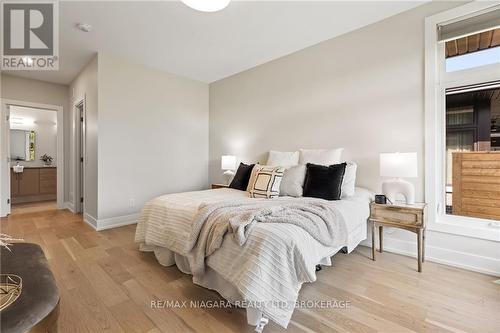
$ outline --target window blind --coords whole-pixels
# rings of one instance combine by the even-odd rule
[[[438,42],[444,42],[471,35],[500,27],[500,5],[489,8],[486,12],[456,21],[448,23],[444,23],[438,26]]]
[[[457,87],[449,88],[446,89],[446,95],[461,94],[459,93],[471,92],[481,90],[493,89],[500,88],[500,81],[490,81],[492,82],[487,82],[465,86],[461,86]]]

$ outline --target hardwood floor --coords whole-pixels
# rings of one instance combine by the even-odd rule
[[[173,308],[156,309],[151,307],[151,302],[156,300],[179,301],[221,300],[219,294],[194,285],[189,276],[180,272],[174,267],[161,267],[152,254],[139,252],[133,241],[135,225],[100,232],[96,232],[83,222],[80,215],[56,210],[53,202],[15,207],[10,217],[1,219],[0,227],[2,232],[42,246],[56,278],[61,296],[59,332],[253,332],[253,328],[246,324],[245,311],[237,308],[225,309]],[[370,248],[360,247],[350,255],[337,254],[333,259],[334,267],[326,267],[318,273],[318,279],[315,283],[303,285],[300,300],[350,301],[346,309],[297,309],[286,332],[495,332],[500,332],[500,285],[493,283],[497,278],[433,263],[426,261],[423,273],[416,273],[414,259],[388,253],[379,254],[376,262],[370,261]],[[263,332],[285,332],[275,324],[269,324]]]
[[[21,214],[32,212],[36,212],[40,213],[41,212],[51,210],[56,210],[57,208],[57,202],[52,200],[50,201],[35,202],[29,203],[24,203],[12,204],[11,207],[11,211],[12,215]]]

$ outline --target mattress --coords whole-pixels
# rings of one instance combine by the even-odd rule
[[[332,247],[322,245],[300,227],[291,224],[259,223],[253,228],[251,235],[244,246],[240,246],[226,236],[220,249],[206,259],[206,266],[210,269],[204,277],[193,277],[193,282],[208,288],[216,290],[229,301],[242,300],[249,302],[267,302],[271,300],[277,304],[294,304],[302,283],[316,281],[315,264],[331,265],[330,257],[345,246],[350,253],[366,236],[366,222],[369,215],[369,205],[372,195],[368,190],[356,188],[354,196],[329,203],[335,207],[339,215],[338,223],[342,225],[343,231]],[[190,236],[192,223],[201,205],[234,200],[268,200],[250,198],[247,192],[226,188],[220,189],[172,194],[159,197],[146,204],[139,221],[136,233],[136,240],[144,251],[154,251],[160,263],[166,265],[176,264],[182,272],[190,273],[184,257],[190,252],[185,240]],[[287,306],[281,308],[273,304],[266,305],[259,309],[263,314],[280,325],[286,328],[294,309]]]

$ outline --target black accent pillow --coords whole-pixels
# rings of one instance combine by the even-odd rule
[[[347,163],[335,164],[336,165],[325,166],[308,163],[304,185],[304,190],[303,197],[312,197],[321,198],[327,200],[339,200],[341,196],[341,189]]]
[[[229,186],[229,188],[237,189],[239,190],[246,191],[251,174],[253,168],[255,164],[251,164],[249,165],[242,163],[240,163],[235,175]]]

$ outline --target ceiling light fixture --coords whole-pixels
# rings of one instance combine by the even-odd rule
[[[199,11],[208,12],[214,12],[219,11],[227,7],[231,0],[182,0],[183,3],[189,7]]]
[[[20,125],[29,126],[34,124],[34,120],[30,118],[18,117],[17,117],[14,116],[10,118],[10,123],[14,125]]]
[[[76,24],[76,27],[80,30],[84,32],[90,32],[92,30],[92,26],[90,24],[84,23],[80,23]]]

